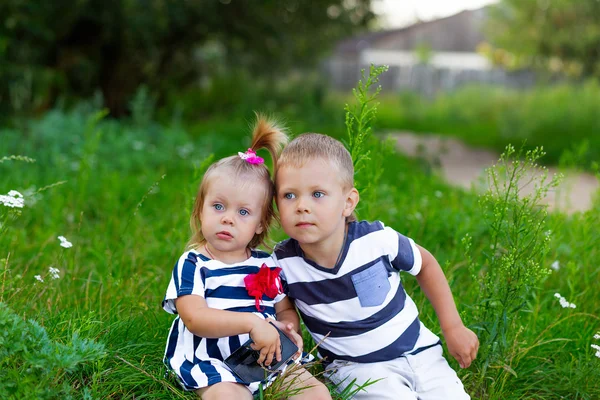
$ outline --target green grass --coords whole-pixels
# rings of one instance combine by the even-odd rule
[[[71,112],[55,110],[36,121],[29,121],[25,131],[1,129],[0,156],[18,154],[36,158],[35,164],[11,160],[0,162],[0,195],[15,189],[27,195],[25,207],[17,213],[0,206],[0,274],[2,278],[0,300],[22,318],[35,320],[46,330],[50,342],[68,345],[74,334],[103,346],[103,353],[82,361],[71,369],[44,371],[29,368],[26,359],[12,363],[4,354],[0,361],[6,377],[28,374],[32,379],[43,375],[50,393],[45,398],[63,397],[112,399],[133,398],[171,399],[196,397],[182,392],[172,378],[165,378],[162,355],[172,317],[160,309],[172,267],[189,238],[188,218],[199,179],[198,166],[212,152],[217,158],[247,148],[247,123],[253,115],[249,112],[191,123],[156,123],[150,116],[124,121],[100,120],[93,107],[81,107]],[[549,252],[535,257],[547,269],[557,259],[562,267],[530,289],[524,309],[513,315],[516,329],[502,363],[492,364],[483,375],[479,367],[458,372],[475,399],[600,399],[600,363],[591,346],[594,334],[600,330],[600,302],[596,287],[599,280],[600,206],[597,201],[591,211],[571,216],[556,214],[549,217],[546,228],[552,231]],[[470,254],[477,264],[490,249],[491,231],[475,193],[448,187],[428,166],[393,153],[381,160],[383,169],[381,184],[375,190],[376,200],[362,213],[375,216],[429,249],[443,265],[464,320],[474,323],[478,286],[469,270],[462,241],[467,233],[473,238]],[[319,131],[340,136],[343,132],[343,115],[340,107],[338,117],[315,115],[302,119],[299,110],[285,110],[292,132]],[[440,330],[435,315],[413,278],[406,276],[403,282],[420,309],[424,323],[439,334]],[[577,309],[562,309],[554,296],[555,291],[577,305]],[[66,249],[59,246],[58,235],[64,235],[74,246]],[[47,270],[51,267],[60,269],[60,279],[53,280]],[[282,239],[284,234],[277,229],[272,237]],[[58,182],[65,182],[42,191],[38,189]],[[42,275],[44,283],[35,281],[34,275]],[[27,398],[27,382],[20,393]],[[6,349],[11,343],[2,342],[0,349]],[[0,392],[0,397],[11,396],[9,392]],[[385,127],[385,111],[380,122]]]

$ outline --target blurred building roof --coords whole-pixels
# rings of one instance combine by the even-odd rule
[[[485,40],[482,28],[486,18],[486,7],[475,10],[468,10],[443,18],[414,24],[403,28],[373,32],[357,36],[341,41],[336,48],[335,53],[350,56],[368,49],[395,50],[413,50],[419,46],[425,45],[435,52],[474,52],[479,44]]]

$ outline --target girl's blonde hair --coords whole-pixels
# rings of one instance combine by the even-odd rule
[[[266,246],[265,240],[268,236],[270,226],[276,216],[273,203],[274,193],[274,184],[271,178],[269,170],[265,164],[252,164],[244,160],[237,154],[220,160],[214,163],[208,168],[201,181],[190,219],[190,226],[193,234],[188,244],[188,248],[197,248],[206,242],[201,229],[201,215],[206,194],[213,179],[220,173],[227,173],[237,178],[243,177],[244,181],[249,183],[253,190],[259,190],[263,188],[265,196],[261,211],[262,215],[261,221],[262,233],[254,235],[247,247],[254,248],[260,245]],[[275,169],[282,148],[288,141],[284,128],[276,121],[260,114],[256,114],[257,119],[252,132],[252,140],[250,148],[255,152],[260,149],[266,149],[270,153]]]

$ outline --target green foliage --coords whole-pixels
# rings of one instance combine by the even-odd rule
[[[351,381],[342,389],[339,388],[340,385],[345,384],[345,382],[341,382],[341,383],[330,388],[332,395],[332,400],[348,400],[353,399],[356,394],[368,391],[368,387],[386,378],[380,378],[378,379],[369,379],[362,384],[358,384],[355,378]]]
[[[81,338],[76,330],[65,343],[52,340],[42,326],[33,320],[24,320],[7,307],[6,303],[0,302],[0,396],[4,399],[53,399],[58,397],[73,398],[74,392],[69,380],[73,373],[81,368],[83,364],[96,361],[105,356],[104,346],[91,340]],[[81,391],[81,383],[77,383]]]
[[[230,67],[248,69],[254,75],[271,75],[287,70],[317,63],[321,54],[338,39],[366,26],[375,16],[370,10],[370,0],[343,1],[317,0],[311,2],[270,0],[257,2],[235,1],[179,1],[159,0],[148,2],[131,0],[111,2],[96,0],[81,0],[74,3],[63,0],[48,2],[40,0],[5,0],[0,3],[0,62],[0,112],[28,115],[33,111],[45,110],[55,102],[59,93],[63,97],[87,98],[100,89],[104,105],[114,115],[124,115],[130,99],[140,85],[145,84],[163,100],[169,90],[197,85],[198,80],[205,81],[215,70],[222,71]]]
[[[531,171],[538,168],[537,162],[544,152],[540,149],[517,154],[512,146],[508,146],[497,164],[488,170],[488,191],[480,197],[486,222],[490,229],[489,246],[474,259],[471,254],[472,239],[468,234],[462,242],[466,245],[470,269],[478,288],[477,300],[469,319],[477,322],[481,347],[480,356],[476,363],[480,377],[480,384],[484,386],[490,383],[485,379],[489,367],[499,365],[505,368],[501,373],[511,373],[510,353],[523,323],[522,314],[528,302],[550,270],[543,262],[550,241],[546,207],[538,205],[549,191],[558,185],[558,176],[547,182],[547,173],[532,178]]]
[[[501,61],[512,66],[541,68],[554,73],[559,72],[574,76],[600,76],[600,54],[597,50],[600,43],[600,3],[595,0],[559,0],[537,1],[504,0],[490,7],[490,18],[487,29],[493,45],[505,51]]]
[[[358,104],[351,108],[348,104],[345,108],[346,114],[346,125],[348,137],[347,147],[352,157],[355,169],[355,173],[359,173],[366,162],[370,159],[366,144],[368,139],[372,133],[372,129],[371,125],[375,117],[377,109],[377,104],[371,106],[369,103],[373,102],[380,92],[382,87],[378,86],[374,94],[369,93],[370,87],[379,81],[378,75],[388,70],[388,66],[382,66],[378,67],[371,65],[368,78],[365,78],[364,68],[361,72],[362,78],[358,83],[358,87],[352,90]]]
[[[380,85],[373,93],[369,93],[371,87],[379,81],[379,75],[388,70],[388,66],[379,66],[371,65],[368,77],[365,76],[365,70],[361,71],[362,78],[358,83],[357,88],[352,90],[357,103],[352,107],[346,103],[345,110],[345,121],[347,137],[346,146],[352,157],[355,175],[355,185],[361,195],[362,200],[358,206],[357,211],[364,219],[373,219],[377,217],[372,211],[371,207],[375,205],[377,195],[374,190],[379,184],[382,172],[382,159],[392,152],[389,142],[382,142],[378,139],[372,137],[372,125],[375,120],[378,103],[373,103],[381,91]],[[371,153],[376,154],[372,158]]]
[[[324,112],[323,108],[327,107],[325,95],[326,82],[317,74],[290,74],[281,79],[275,79],[254,74],[242,69],[216,70],[210,79],[201,87],[192,87],[182,90],[178,90],[169,94],[166,105],[162,108],[163,119],[169,119],[174,114],[181,115],[183,121],[195,121],[208,118],[213,119],[217,116],[221,116],[226,119],[237,118],[249,118],[256,110],[258,105],[261,112],[280,114],[297,123],[308,124],[314,119],[321,120],[331,120],[333,115],[339,112],[339,108],[331,109],[331,115]],[[342,120],[341,115],[334,119]]]

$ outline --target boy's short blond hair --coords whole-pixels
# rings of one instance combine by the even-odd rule
[[[275,183],[276,191],[278,186],[277,177],[277,170],[283,167],[287,167],[300,168],[307,162],[320,159],[330,162],[337,169],[343,190],[348,190],[354,187],[354,168],[351,155],[342,143],[338,140],[326,135],[315,133],[304,133],[295,138],[285,147],[280,156],[275,171]],[[346,217],[346,222],[353,222],[357,220],[354,211],[351,216]]]
[[[321,159],[331,162],[337,169],[344,189],[351,189],[354,185],[354,168],[351,155],[341,142],[329,136],[316,133],[304,133],[293,139],[283,150],[278,161],[277,169],[284,167],[301,167],[307,162],[312,160]]]

